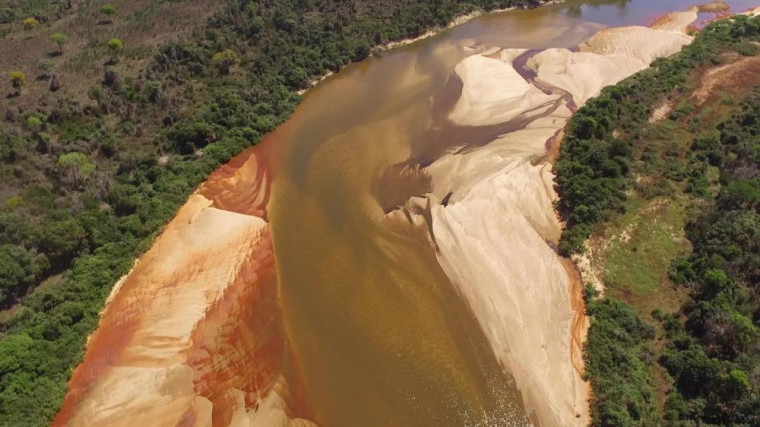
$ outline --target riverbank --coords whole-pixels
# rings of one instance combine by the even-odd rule
[[[585,292],[592,322],[586,352],[588,376],[594,386],[593,425],[645,425],[658,423],[735,425],[756,423],[759,414],[753,404],[757,380],[749,374],[758,364],[756,351],[758,328],[750,322],[759,309],[749,290],[757,288],[757,278],[752,272],[758,256],[758,246],[745,240],[746,231],[757,229],[756,180],[756,163],[756,119],[759,107],[760,58],[757,53],[759,20],[738,16],[708,25],[689,46],[651,70],[644,71],[606,91],[572,119],[568,139],[558,162],[558,181],[564,197],[560,209],[571,230],[589,230],[590,236],[579,249],[605,290],[603,297],[590,288]],[[588,175],[576,167],[580,164],[590,164],[615,158],[615,163],[628,166],[615,175]],[[591,133],[578,132],[580,120],[612,123]],[[566,249],[573,249],[583,236],[574,233],[563,236]],[[593,197],[569,189],[578,187],[599,189]],[[736,394],[728,392],[735,377],[743,378]],[[619,191],[618,196],[603,191],[613,187]],[[700,372],[698,381],[692,381],[691,372]],[[740,328],[745,339],[731,335]]]
[[[550,164],[535,161],[545,155],[548,143],[562,130],[575,109],[600,92],[602,88],[645,68],[656,58],[673,54],[692,39],[684,33],[688,19],[697,19],[694,10],[669,15],[659,21],[662,28],[630,27],[601,29],[577,50],[548,49],[532,52],[526,61],[529,73],[516,69],[518,60],[526,51],[509,49],[470,56],[456,67],[457,76],[462,82],[462,94],[448,117],[460,125],[481,126],[514,121],[516,129],[483,146],[457,150],[434,161],[423,170],[433,179],[429,222],[439,261],[460,294],[468,302],[503,366],[514,377],[528,411],[542,425],[586,425],[591,421],[588,406],[590,389],[583,379],[581,344],[587,324],[583,317],[582,288],[575,274],[547,243],[557,244],[562,228],[553,208],[556,198]],[[408,215],[414,215],[418,208],[410,207]]]
[[[514,6],[514,7],[490,9],[487,10],[481,9],[474,10],[468,13],[454,17],[447,25],[430,29],[419,36],[407,38],[378,45],[371,49],[371,54],[375,56],[381,55],[384,52],[404,46],[433,37],[441,32],[463,24],[485,14],[490,14],[501,13],[519,9],[520,7]],[[311,89],[336,73],[331,71],[319,77],[310,81],[307,87],[298,91],[299,95],[303,95]],[[565,0],[549,0],[533,7],[545,7],[561,3]]]

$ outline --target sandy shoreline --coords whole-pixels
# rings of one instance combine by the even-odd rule
[[[535,80],[527,79],[514,68],[514,61],[525,50],[507,49],[469,56],[454,69],[463,86],[461,95],[448,118],[464,127],[520,120],[528,123],[524,128],[504,135],[483,147],[445,155],[423,169],[432,178],[433,190],[429,197],[431,227],[440,264],[475,314],[504,368],[512,374],[523,395],[526,410],[543,425],[588,426],[590,387],[583,379],[582,341],[587,327],[581,294],[583,282],[570,261],[560,258],[546,242],[557,243],[562,227],[552,206],[556,198],[550,164],[533,161],[546,156],[547,144],[567,123],[573,109],[599,93],[603,87],[617,82],[648,66],[654,59],[675,53],[692,40],[685,32],[697,16],[696,7],[687,11],[669,14],[658,20],[654,28],[632,26],[602,29],[573,51],[566,49],[546,49],[534,54],[526,64],[535,74]],[[439,202],[446,195],[446,206]]]
[[[211,426],[213,420],[226,420],[225,425],[247,425],[251,422],[263,422],[267,425],[310,425],[291,414],[290,383],[282,376],[289,374],[284,363],[287,351],[277,299],[276,273],[270,228],[264,212],[269,193],[266,166],[256,156],[244,154],[216,172],[190,197],[152,246],[114,287],[102,313],[99,328],[89,337],[85,361],[74,371],[63,407],[52,425],[82,426],[101,425],[130,427],[134,425],[176,425]],[[254,363],[249,360],[252,354],[257,356]]]

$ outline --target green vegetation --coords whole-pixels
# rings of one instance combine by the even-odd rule
[[[218,66],[220,73],[225,75],[230,73],[231,66],[239,62],[239,58],[236,52],[230,49],[225,50],[214,54],[212,58],[213,62]]]
[[[747,45],[760,40],[760,18],[740,17],[711,24],[679,55],[656,62],[653,67],[609,89],[578,112],[571,121],[558,165],[558,187],[564,198],[559,207],[570,226],[563,236],[562,249],[567,253],[578,253],[589,235],[606,238],[604,267],[608,296],[597,300],[589,289],[588,313],[593,316],[586,350],[587,374],[593,386],[592,424],[596,426],[670,425],[675,426],[719,425],[748,426],[760,425],[760,165],[760,88],[745,82],[733,82],[737,87],[726,93],[714,93],[702,105],[691,98],[704,69],[738,61],[736,56],[758,54]],[[668,118],[659,123],[648,123],[649,114],[666,98],[674,107]],[[659,301],[673,282],[686,290],[675,305]],[[642,320],[650,309],[654,321],[651,326]],[[630,231],[623,243],[624,230]]]
[[[69,38],[65,35],[61,33],[55,33],[50,36],[50,39],[56,43],[58,47],[58,53],[59,55],[63,54],[63,45],[67,43]]]
[[[71,0],[56,1],[46,0],[0,0],[0,24],[6,24],[26,18],[32,17],[39,21],[46,22],[49,18],[57,16],[71,8]]]
[[[112,58],[112,63],[118,62],[118,55],[123,49],[123,43],[121,39],[116,38],[112,38],[107,43],[109,51],[111,52]]]
[[[25,82],[25,74],[20,71],[14,71],[10,72],[8,76],[13,88],[17,90],[17,94],[20,94],[22,86]]]
[[[671,274],[674,280],[690,288],[692,298],[683,309],[686,320],[684,327],[671,326],[668,330],[669,342],[661,361],[675,381],[677,389],[667,400],[668,418],[674,421],[687,420],[714,424],[755,425],[760,424],[760,398],[757,388],[760,383],[760,297],[760,168],[760,87],[756,87],[741,103],[741,110],[719,125],[720,143],[717,147],[692,147],[708,163],[712,152],[720,157],[722,188],[711,204],[686,227],[687,234],[694,247],[691,255],[673,264]]]
[[[346,64],[366,58],[377,44],[420,35],[478,7],[487,9],[536,4],[532,1],[494,0],[415,2],[396,0],[377,2],[328,0],[319,2],[230,0],[202,27],[189,34],[185,43],[169,41],[152,51],[143,51],[134,63],[127,49],[93,81],[78,82],[85,93],[66,93],[68,86],[55,93],[53,101],[27,109],[8,108],[0,135],[0,194],[7,195],[0,210],[0,293],[0,425],[47,426],[60,406],[72,368],[80,362],[87,335],[94,330],[105,299],[120,276],[125,274],[195,187],[212,171],[287,119],[301,99],[297,92],[328,71],[338,71]],[[67,12],[95,16],[100,6],[81,1],[74,12],[66,8],[66,2],[20,1],[9,15],[53,19]],[[113,44],[103,39],[68,47],[77,70],[102,66],[98,56]],[[120,29],[119,36],[131,43],[138,38]],[[240,63],[233,73],[226,73],[234,63]],[[29,96],[22,100],[32,103],[38,98]]]
[[[27,30],[31,30],[39,26],[40,22],[36,19],[32,17],[28,18],[26,18],[23,22],[24,28]]]
[[[655,329],[641,320],[633,309],[625,303],[608,298],[597,300],[592,293],[588,293],[587,306],[589,315],[594,317],[593,326],[589,332],[586,347],[592,350],[587,352],[586,363],[586,374],[592,383],[593,395],[591,404],[593,417],[593,425],[606,426],[623,426],[656,425],[659,419],[652,376],[649,367],[654,357],[651,347]]]
[[[656,60],[649,69],[636,74],[618,85],[609,87],[579,110],[570,122],[556,165],[559,198],[558,211],[567,224],[560,243],[560,250],[566,255],[581,252],[596,223],[609,220],[612,214],[621,210],[626,199],[626,190],[631,187],[630,174],[635,147],[654,107],[677,87],[684,85],[692,70],[703,65],[720,63],[720,53],[726,49],[746,52],[760,33],[760,21],[744,17],[732,23],[725,21],[715,22],[704,29],[693,43],[671,58]],[[675,118],[685,113],[676,109]]]
[[[112,18],[116,13],[116,9],[113,5],[107,4],[102,6],[99,10],[99,12],[107,17],[109,23],[111,23]]]
[[[625,290],[635,295],[650,295],[661,286],[670,262],[680,254],[684,249],[682,232],[685,220],[685,213],[682,205],[663,198],[656,198],[646,202],[636,198],[632,198],[624,204],[625,213],[619,216],[619,224],[615,229],[621,233],[610,237],[605,255],[606,273],[605,281],[609,287]]]

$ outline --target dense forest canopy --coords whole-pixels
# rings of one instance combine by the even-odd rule
[[[567,254],[584,252],[586,238],[624,214],[627,199],[635,198],[666,200],[687,199],[693,208],[684,231],[692,249],[673,260],[667,274],[674,285],[685,287],[685,300],[677,312],[654,309],[652,325],[643,320],[634,297],[631,305],[612,297],[599,298],[594,287],[587,287],[588,312],[593,318],[586,348],[587,373],[595,393],[592,402],[593,426],[679,425],[713,425],[760,426],[760,221],[760,86],[743,88],[740,80],[735,91],[709,99],[697,110],[693,95],[700,77],[719,65],[741,63],[743,57],[756,57],[760,33],[760,18],[739,17],[710,24],[700,33],[695,42],[673,57],[656,61],[652,67],[608,89],[577,112],[569,124],[567,136],[556,165],[560,212],[568,223],[560,247]],[[669,99],[676,104],[666,120],[656,123],[649,119],[656,108]],[[645,256],[634,252],[632,258]]]

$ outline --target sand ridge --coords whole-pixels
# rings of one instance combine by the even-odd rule
[[[497,59],[478,54],[469,57],[456,66],[455,72],[463,82],[464,87],[460,98],[451,114],[450,119],[460,125],[487,125],[500,123],[512,120],[523,114],[538,113],[543,112],[550,108],[553,98],[523,79],[520,75],[511,65],[511,61],[501,58]],[[501,90],[494,90],[494,86],[498,86]]]
[[[291,421],[301,423],[290,412],[291,394],[285,378],[287,353],[277,299],[276,274],[269,224],[264,220],[268,186],[266,169],[260,165],[262,159],[249,152],[240,156],[213,174],[189,199],[151,247],[112,292],[98,328],[90,338],[84,362],[75,371],[62,409],[52,425],[85,426],[174,426],[249,425],[254,418],[266,417],[277,425],[288,425]]]
[[[671,14],[657,22],[657,28],[627,27],[603,29],[573,51],[566,49],[547,49],[533,54],[525,64],[534,76],[515,69],[515,59],[526,51],[506,49],[500,54],[489,49],[487,57],[475,53],[456,67],[455,72],[462,81],[462,93],[449,118],[458,125],[477,126],[519,119],[529,123],[521,129],[502,135],[486,146],[447,153],[422,170],[431,177],[432,190],[425,201],[417,200],[407,206],[405,215],[388,215],[399,220],[411,220],[427,211],[440,264],[475,314],[504,368],[511,373],[522,392],[526,410],[542,425],[584,426],[589,424],[589,386],[582,379],[581,343],[587,322],[584,317],[578,275],[552,248],[559,238],[562,227],[553,208],[555,197],[551,164],[545,164],[548,144],[566,124],[572,110],[600,92],[603,87],[617,82],[649,65],[656,58],[673,54],[692,39],[683,32],[697,16],[694,7],[686,12]],[[439,203],[445,196],[447,204]]]

